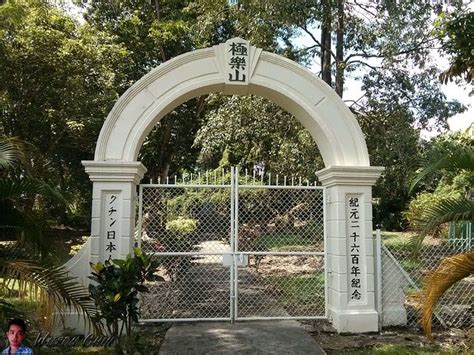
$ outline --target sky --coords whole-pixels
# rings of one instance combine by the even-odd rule
[[[469,90],[467,85],[463,85],[461,86],[454,83],[449,83],[445,85],[441,83],[441,89],[448,99],[454,99],[462,103],[468,109],[462,113],[457,114],[449,118],[448,121],[449,127],[451,131],[465,130],[472,124],[474,123],[474,96],[468,96]],[[345,82],[346,90],[344,93],[344,100],[357,100],[364,93],[360,90],[361,82],[353,79],[349,79]],[[422,130],[421,134],[424,139],[428,139],[440,133],[439,132]],[[319,71],[319,68],[315,67],[313,71]]]

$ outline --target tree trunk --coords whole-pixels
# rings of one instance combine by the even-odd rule
[[[344,82],[344,57],[343,59],[344,51],[344,0],[337,0],[337,18],[336,43],[336,69],[335,90],[338,95],[342,98],[343,94]]]
[[[159,0],[155,0],[154,5],[155,3],[155,8],[156,18],[159,22],[161,20],[161,16]],[[160,46],[160,50],[162,58],[162,62],[165,62],[167,59],[164,48],[161,44]]]
[[[331,10],[331,0],[322,0],[323,16],[322,20],[321,41],[321,62],[322,78],[328,85],[332,86],[331,67],[331,23],[332,19]]]
[[[171,123],[169,117],[163,117],[161,121],[161,128],[160,126],[161,134],[161,139],[159,161],[158,173],[163,182],[165,180],[168,174],[170,162],[171,154],[169,147],[171,138]]]
[[[161,118],[161,143],[159,155],[159,164],[156,178],[157,177],[160,176],[163,182],[168,175],[169,171],[171,156],[170,158],[171,152],[168,152],[170,143],[172,125],[170,121],[167,117]],[[159,0],[155,0],[154,2],[155,8],[156,18],[159,22],[161,20],[161,16]],[[160,44],[160,51],[161,55],[162,63],[168,60],[163,46]]]

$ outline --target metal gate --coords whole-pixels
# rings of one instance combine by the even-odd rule
[[[325,189],[294,179],[248,176],[239,176],[237,169],[232,168],[230,173],[193,175],[169,181],[139,185],[138,244],[143,250],[154,253],[161,265],[154,280],[147,285],[151,292],[143,294],[140,304],[141,321],[242,320],[281,319],[309,319],[326,318],[326,304],[327,296],[325,259],[324,255],[325,235],[324,213],[325,205]]]

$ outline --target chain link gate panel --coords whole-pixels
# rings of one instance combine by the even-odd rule
[[[324,188],[313,186],[283,186],[263,184],[263,179],[258,180],[239,177],[233,168],[230,175],[224,173],[218,178],[201,177],[181,183],[140,185],[138,242],[144,251],[154,253],[161,262],[155,280],[148,284],[150,291],[142,296],[140,308],[142,321],[164,321],[266,319],[310,319],[326,317],[326,301],[324,243]]]

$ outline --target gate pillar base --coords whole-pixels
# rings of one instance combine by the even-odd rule
[[[330,318],[331,318],[333,327],[337,330],[338,333],[359,333],[376,332],[379,330],[378,323],[378,313],[375,311],[345,311],[329,310]]]

